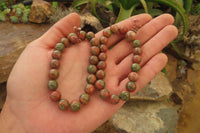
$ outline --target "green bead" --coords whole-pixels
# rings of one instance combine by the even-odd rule
[[[113,104],[117,104],[118,103],[120,99],[118,95],[116,94],[114,94],[110,96],[110,102]]]
[[[105,81],[101,79],[97,80],[95,83],[95,87],[97,90],[101,90],[105,88]]]
[[[82,94],[81,95],[79,99],[80,103],[85,105],[89,103],[90,99],[90,96],[88,94],[84,93]]]
[[[60,101],[59,99],[58,105],[61,110],[66,110],[69,106],[69,101],[65,99],[61,99]]]
[[[65,47],[66,46],[62,43],[57,43],[55,47],[55,49],[60,51],[64,51]]]
[[[127,91],[122,91],[122,93],[120,95],[120,99],[123,101],[128,101],[130,98],[130,93]]]
[[[141,68],[139,64],[135,63],[134,62],[131,66],[131,70],[134,72],[138,72],[140,69]]]
[[[104,89],[100,91],[100,98],[105,99],[109,98],[110,94],[110,92],[106,89]]]
[[[106,29],[103,31],[103,35],[108,38],[110,37],[112,33],[110,29]]]
[[[89,65],[87,69],[88,73],[93,74],[97,71],[97,67],[94,65]]]
[[[132,46],[135,48],[136,47],[140,47],[141,45],[141,41],[139,40],[135,40],[132,42]]]
[[[79,111],[81,106],[79,102],[77,101],[72,101],[71,105],[71,109],[74,113],[75,112]]]
[[[136,90],[136,86],[135,82],[129,81],[126,85],[126,89],[130,92],[132,92]]]
[[[58,84],[56,80],[49,80],[48,83],[48,87],[51,91],[55,91],[58,87]]]

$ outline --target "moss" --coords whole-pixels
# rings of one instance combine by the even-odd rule
[[[22,9],[20,8],[16,8],[16,16],[20,17],[21,15],[22,17]]]
[[[24,14],[22,18],[22,22],[24,23],[28,23],[29,19],[27,15]]]
[[[2,13],[0,13],[0,22],[5,22],[6,20],[5,15]]]
[[[18,23],[19,21],[19,19],[15,16],[11,16],[10,19],[11,22],[14,23]]]

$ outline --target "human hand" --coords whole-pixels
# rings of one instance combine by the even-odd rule
[[[56,43],[58,43],[62,37],[66,36],[73,31],[73,26],[79,26],[81,22],[79,17],[77,14],[73,13],[64,18],[57,23],[42,36],[28,45],[21,55],[14,67],[9,77],[7,84],[7,97],[6,102],[1,114],[0,129],[7,132],[18,133],[28,132],[33,133],[85,133],[93,131],[115,113],[125,102],[120,101],[116,106],[106,102],[99,98],[98,93],[91,96],[91,100],[88,105],[83,106],[80,111],[76,112],[66,111],[62,111],[58,108],[56,103],[52,102],[49,98],[49,91],[47,87],[48,77],[48,73],[50,69],[49,64],[51,58],[51,54]],[[152,20],[150,16],[146,14],[142,14],[130,18],[117,24],[126,26],[130,29],[134,25],[133,20],[138,19],[138,24],[142,26],[137,33],[136,38],[142,42],[142,48],[143,52],[142,56],[141,69],[139,73],[139,78],[136,83],[137,89],[132,95],[145,86],[167,63],[167,56],[159,52],[173,40],[177,35],[177,31],[176,27],[172,25],[174,21],[173,17],[167,14],[162,15]],[[84,41],[65,49],[61,61],[61,65],[59,69],[60,75],[58,79],[59,86],[58,90],[61,92],[62,96],[70,101],[74,99],[78,99],[81,93],[83,93],[86,82],[87,72],[88,60],[90,55],[89,51],[90,45],[87,41]],[[112,93],[118,93],[125,88],[126,83],[128,82],[127,75],[131,71],[130,67],[132,63],[132,47],[119,35],[114,35],[110,37],[107,46],[110,48],[117,43],[118,44],[107,52],[107,61],[106,76],[105,80],[107,89]],[[99,38],[102,34],[102,30],[95,35]]]

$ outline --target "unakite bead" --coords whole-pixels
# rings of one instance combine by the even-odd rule
[[[96,81],[95,84],[95,88],[98,90],[104,89],[105,87],[105,81],[101,79],[100,79]]]
[[[133,49],[133,54],[137,55],[141,55],[142,53],[142,49],[138,47],[137,47]]]
[[[124,26],[120,26],[119,29],[120,33],[122,34],[126,34],[128,30],[128,28]]]
[[[92,38],[90,41],[90,42],[92,46],[96,46],[99,47],[100,43],[99,44],[99,39],[95,38]]]
[[[136,35],[137,34],[133,31],[128,31],[126,34],[126,39],[129,41],[133,41],[135,39]]]
[[[142,57],[139,55],[134,55],[132,58],[133,63],[137,63],[140,64],[142,60]]]
[[[66,46],[64,47],[68,47],[70,44],[70,43],[68,39],[64,37],[64,38],[61,39],[61,43],[62,43]]]
[[[58,69],[60,65],[60,64],[59,60],[55,59],[52,59],[50,63],[50,67],[56,69]]]
[[[66,99],[63,99],[59,100],[59,101],[58,105],[61,110],[66,110],[70,105],[68,100]]]
[[[99,47],[96,46],[92,46],[90,49],[90,51],[92,55],[99,55],[100,51]]]
[[[84,31],[80,31],[79,38],[82,40],[84,40],[86,36],[86,32]]]
[[[134,72],[139,72],[140,68],[140,65],[136,63],[133,63],[131,66],[131,70]]]
[[[80,42],[80,40],[77,35],[76,33],[70,33],[68,36],[69,41],[74,44]]]
[[[103,35],[108,38],[110,37],[112,33],[110,29],[106,29],[103,31]]]
[[[71,102],[71,109],[74,113],[75,112],[79,111],[81,106],[80,102],[79,102],[75,100]]]
[[[107,55],[103,52],[101,52],[98,57],[99,57],[99,60],[104,61],[107,59]]]
[[[135,82],[129,81],[126,85],[126,89],[130,92],[132,92],[136,90],[136,86]]]
[[[61,97],[61,96],[60,92],[56,90],[57,91],[52,91],[50,94],[50,99],[55,102],[59,101]]]
[[[58,87],[58,84],[56,80],[49,80],[48,83],[48,87],[51,91],[55,91]]]
[[[128,76],[128,78],[129,80],[134,82],[138,80],[138,74],[135,72],[130,72]]]
[[[120,95],[120,99],[123,101],[128,101],[130,98],[130,93],[127,91],[122,91]]]
[[[61,59],[62,55],[61,51],[57,50],[54,50],[52,54],[52,58],[55,59]]]
[[[59,71],[56,69],[51,69],[49,72],[49,78],[52,79],[57,79],[59,75]]]
[[[133,40],[132,45],[135,49],[135,47],[140,47],[141,45],[141,41],[139,40]]]
[[[90,64],[96,65],[97,64],[99,60],[97,56],[93,55],[91,56],[90,56],[89,60]]]
[[[101,45],[100,46],[100,51],[103,52],[107,52],[107,46],[103,44]]]
[[[100,69],[104,70],[106,68],[106,64],[105,61],[99,61],[97,65],[97,68]]]
[[[103,44],[107,44],[108,40],[108,38],[104,36],[103,35],[100,39],[100,43]]]
[[[79,98],[80,103],[85,105],[89,103],[90,99],[90,96],[88,94],[84,93],[82,94],[81,95]]]
[[[118,95],[116,94],[114,94],[110,96],[110,102],[113,104],[117,104],[118,103],[120,99]]]
[[[102,99],[106,99],[109,98],[110,94],[110,92],[106,89],[102,89],[100,92],[100,96]]]
[[[96,81],[96,76],[94,74],[90,74],[87,78],[86,81],[87,79],[87,83],[92,84],[94,84]]]
[[[90,40],[95,37],[95,34],[92,32],[88,32],[86,33],[86,37],[89,41]]]
[[[94,85],[90,84],[87,84],[84,90],[87,94],[93,94],[94,93],[95,89]]]
[[[96,73],[97,69],[98,68],[94,65],[89,65],[87,69],[88,73],[92,74]]]
[[[105,74],[104,70],[100,70],[102,69],[98,70],[96,73],[96,77],[99,79],[101,79],[105,78]]]
[[[112,33],[118,33],[119,32],[119,28],[118,25],[114,25],[110,26],[110,29]]]

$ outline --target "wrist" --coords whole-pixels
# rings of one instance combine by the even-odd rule
[[[8,107],[6,106],[8,105],[4,105],[4,106],[1,113],[0,114],[0,133],[25,133],[25,132],[21,125],[20,121],[16,118],[14,114],[12,114]]]

